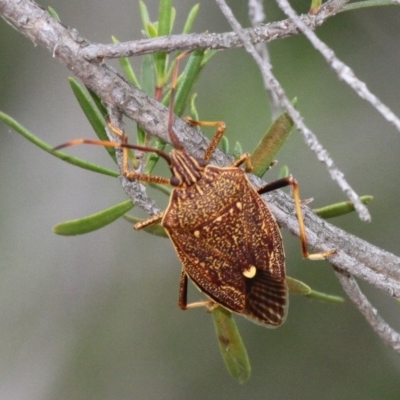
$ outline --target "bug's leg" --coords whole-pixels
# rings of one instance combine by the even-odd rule
[[[140,230],[154,224],[158,223],[162,220],[164,213],[165,212],[161,212],[148,218],[135,224],[134,227],[135,230]]]
[[[123,154],[122,167],[122,172],[125,177],[130,180],[140,180],[140,181],[156,183],[161,184],[170,185],[170,179],[164,177],[146,174],[140,173],[131,169],[129,166],[129,162],[128,151],[129,147],[124,147],[124,145],[127,146],[127,137],[124,132],[114,125],[108,121],[108,126],[111,131],[118,136],[121,137],[121,145],[116,147],[122,147]]]
[[[215,151],[218,145],[226,130],[226,124],[222,121],[200,121],[194,120],[188,117],[184,119],[192,126],[209,127],[216,127],[217,129],[208,147],[205,152],[203,157],[204,161],[208,162]]]
[[[232,163],[231,167],[239,167],[241,164],[245,163],[245,171],[247,172],[251,172],[253,168],[251,161],[251,155],[248,153],[244,153],[236,160]]]
[[[182,270],[180,281],[179,292],[179,306],[182,310],[186,310],[187,308],[187,294],[188,278],[184,270]]]
[[[291,185],[295,204],[295,208],[299,225],[299,231],[302,249],[302,254],[304,258],[312,260],[322,260],[329,256],[333,255],[337,250],[332,250],[324,252],[311,254],[308,251],[303,214],[301,208],[301,203],[299,191],[299,187],[297,181],[291,176],[269,183],[258,189],[258,193],[261,194],[285,187]]]
[[[188,304],[187,303],[188,278],[187,275],[183,269],[182,271],[180,280],[179,295],[179,306],[182,310],[186,310],[192,308],[203,307],[207,307],[207,311],[212,312],[215,307],[218,306],[216,303],[210,300],[196,302]]]

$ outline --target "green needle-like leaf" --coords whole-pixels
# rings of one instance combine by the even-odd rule
[[[225,154],[229,154],[229,141],[227,137],[225,136],[223,136],[220,143],[221,149]]]
[[[185,34],[189,34],[191,31],[196,18],[199,10],[199,4],[195,4],[190,11],[186,20],[182,33]]]
[[[281,179],[289,176],[289,170],[288,166],[285,165],[281,167],[279,172],[278,179]]]
[[[57,234],[67,236],[85,234],[94,231],[112,223],[133,208],[133,204],[131,200],[127,200],[106,210],[97,213],[86,217],[61,223],[55,226],[52,230]]]
[[[286,281],[288,289],[291,294],[303,295],[309,298],[333,303],[342,303],[345,301],[342,297],[328,294],[316,291],[312,289],[304,283],[296,279],[287,276]]]
[[[191,97],[190,98],[189,109],[190,107],[190,117],[194,120],[199,120],[199,117],[195,102],[197,97],[197,93],[193,93]],[[222,137],[225,138],[225,136]]]
[[[391,6],[398,6],[398,2],[395,0],[368,0],[364,1],[360,1],[347,4],[345,4],[341,10],[338,12],[343,12],[353,10],[364,8],[374,7]]]
[[[349,201],[344,201],[316,209],[312,211],[322,218],[325,219],[341,216],[349,213],[355,210],[353,203]],[[368,204],[373,200],[373,196],[366,195],[359,197],[363,204]]]
[[[287,113],[283,113],[277,118],[262,138],[256,147],[251,157],[253,168],[252,173],[257,176],[261,177],[270,166],[276,155],[288,138],[293,127],[293,121]]]
[[[311,294],[312,290],[309,286],[302,282],[296,279],[287,276],[286,279],[287,286],[290,293],[293,294],[306,295]]]
[[[61,22],[59,17],[57,13],[54,8],[53,8],[49,6],[47,9],[48,12],[56,21]]]
[[[150,22],[148,10],[146,4],[141,0],[139,2],[139,7],[142,23],[143,26],[148,37],[150,37],[149,33],[147,30],[148,25],[149,27]]]
[[[322,0],[312,0],[311,5],[309,12],[311,14],[317,14],[321,6],[322,2]]]
[[[40,139],[31,132],[21,125],[15,120],[11,117],[4,113],[0,111],[0,120],[9,126],[28,140],[43,150],[56,157],[64,161],[81,168],[89,170],[106,175],[114,177],[118,177],[119,173],[100,166],[95,164],[90,163],[84,160],[71,156],[66,153],[59,151],[53,151],[53,146],[52,146]]]
[[[145,55],[142,59],[141,69],[140,76],[140,84],[143,91],[149,96],[153,96],[154,94],[154,74],[153,57],[150,55]]]
[[[158,29],[157,36],[165,36],[169,35],[171,30],[172,10],[172,0],[161,0],[159,8]],[[156,70],[157,88],[161,89],[165,86],[166,80],[166,67],[167,53],[163,51],[154,54],[155,68]]]
[[[342,297],[328,294],[312,290],[308,295],[305,295],[311,299],[338,304],[343,304],[346,300]]]
[[[233,151],[233,155],[235,159],[239,159],[240,157],[243,153],[243,149],[240,142],[238,141],[236,141]]]
[[[108,112],[106,108],[103,104],[101,100],[97,95],[96,93],[91,90],[91,89],[86,87],[87,90],[102,116],[103,116],[104,120],[106,120],[108,116]]]
[[[199,75],[202,68],[202,62],[204,54],[204,50],[200,49],[193,52],[190,56],[186,66],[183,73],[183,79],[179,83],[176,94],[174,111],[176,115],[181,116],[185,109],[186,102],[195,82]]]
[[[217,338],[222,356],[228,371],[239,383],[243,384],[249,379],[251,372],[251,368],[247,352],[242,340],[231,312],[222,307],[218,306],[213,310],[212,314],[216,331]]]
[[[71,87],[75,96],[85,115],[99,139],[103,141],[107,141],[109,140],[105,130],[106,126],[106,122],[97,107],[93,102],[90,96],[86,90],[75,78],[69,77],[68,79]],[[115,149],[107,147],[105,149],[116,164]]]
[[[165,36],[170,34],[171,32],[171,21],[173,12],[172,1],[173,0],[160,0],[159,12],[158,25],[158,36]]]

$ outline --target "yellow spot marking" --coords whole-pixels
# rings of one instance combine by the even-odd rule
[[[236,205],[236,207],[240,210],[242,210],[243,206],[241,202],[237,202]]]
[[[221,222],[222,221],[222,217],[221,216],[217,217],[214,221],[215,222]]]
[[[247,270],[246,268],[243,272],[243,275],[247,278],[253,278],[256,274],[256,267],[252,265],[253,266],[250,266]]]
[[[193,231],[195,232],[193,233],[196,238],[199,238],[200,236],[200,231],[199,230],[195,230],[197,231]]]

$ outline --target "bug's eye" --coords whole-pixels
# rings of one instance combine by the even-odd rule
[[[181,181],[178,177],[174,176],[172,176],[170,180],[171,185],[173,186],[177,186],[181,185]]]
[[[200,167],[204,167],[208,164],[207,163],[204,159],[200,158],[198,158],[196,159]]]

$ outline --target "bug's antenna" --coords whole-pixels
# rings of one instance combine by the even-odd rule
[[[188,52],[185,52],[176,57],[172,76],[171,85],[171,90],[169,107],[168,126],[168,133],[170,137],[171,141],[175,148],[180,149],[184,149],[173,129],[173,125],[175,117],[174,112],[176,89],[178,78],[179,64],[181,59],[187,56]]]

